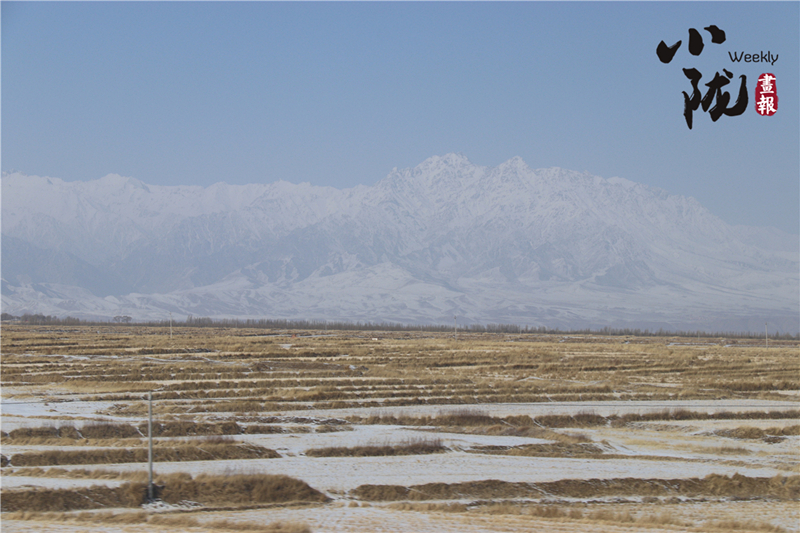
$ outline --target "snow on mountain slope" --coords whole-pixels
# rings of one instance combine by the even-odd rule
[[[475,322],[499,322],[566,327],[593,326],[742,329],[769,319],[792,331],[798,331],[798,238],[770,228],[730,227],[693,200],[619,178],[606,179],[557,168],[532,170],[518,157],[493,168],[476,166],[461,154],[431,157],[413,169],[395,170],[374,186],[341,190],[290,183],[164,187],[112,175],[92,182],[70,182],[12,173],[2,178],[3,311],[101,317],[125,314],[140,318],[161,318],[168,310],[178,315],[272,317],[447,323],[454,314]]]

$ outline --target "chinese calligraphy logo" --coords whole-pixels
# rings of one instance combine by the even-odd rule
[[[741,115],[746,109],[748,105],[748,95],[746,87],[746,76],[742,74],[737,100],[733,106],[729,107],[731,95],[722,89],[728,85],[734,74],[723,68],[724,76],[717,72],[712,80],[704,85],[709,88],[702,97],[698,86],[702,77],[701,73],[695,68],[682,68],[683,72],[690,82],[692,89],[691,97],[687,92],[683,91],[684,101],[684,115],[688,128],[692,130],[693,113],[702,107],[703,112],[708,112],[711,118],[715,123],[722,115],[733,116]],[[671,62],[682,42],[681,40],[669,47],[663,40],[658,45],[656,51],[660,61],[665,64]],[[699,56],[704,48],[703,35],[694,28],[690,28],[688,48],[690,55]],[[702,28],[709,33],[713,44],[723,44],[727,38],[723,30],[714,25]]]

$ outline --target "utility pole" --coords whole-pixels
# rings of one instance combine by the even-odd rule
[[[768,348],[768,335],[767,326],[767,322],[765,322],[765,340],[766,348]]]
[[[154,501],[153,478],[153,451],[152,428],[152,392],[148,392],[148,465],[149,469],[148,484],[148,501]]]
[[[454,340],[457,341],[457,316],[454,316]]]
[[[170,311],[169,315],[170,319],[170,339],[171,341],[173,337],[172,326],[172,314]]]

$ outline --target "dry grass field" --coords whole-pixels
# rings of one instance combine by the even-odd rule
[[[751,531],[800,532],[800,349],[799,342],[746,339],[475,333],[444,334],[417,332],[342,332],[209,328],[164,328],[132,326],[3,326],[1,339],[2,429],[0,437],[2,531],[102,532],[111,531],[417,532],[552,531]],[[152,392],[156,501],[147,504],[147,394]]]

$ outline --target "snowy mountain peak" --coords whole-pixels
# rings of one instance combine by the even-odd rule
[[[434,165],[446,165],[456,167],[471,166],[472,164],[466,155],[462,153],[448,153],[442,156],[433,156],[420,163],[417,168],[423,168],[430,167]]]
[[[95,181],[97,185],[105,188],[114,189],[130,189],[141,190],[146,192],[150,192],[150,189],[141,181],[135,178],[120,176],[122,175],[111,173]]]
[[[464,155],[459,153],[449,153],[442,156],[434,156],[427,159],[415,167],[412,172],[416,175],[439,175],[445,173],[449,173],[476,166]]]
[[[516,156],[498,166],[498,170],[503,171],[509,171],[513,170],[518,171],[530,171],[530,169],[526,162],[519,156]]]

